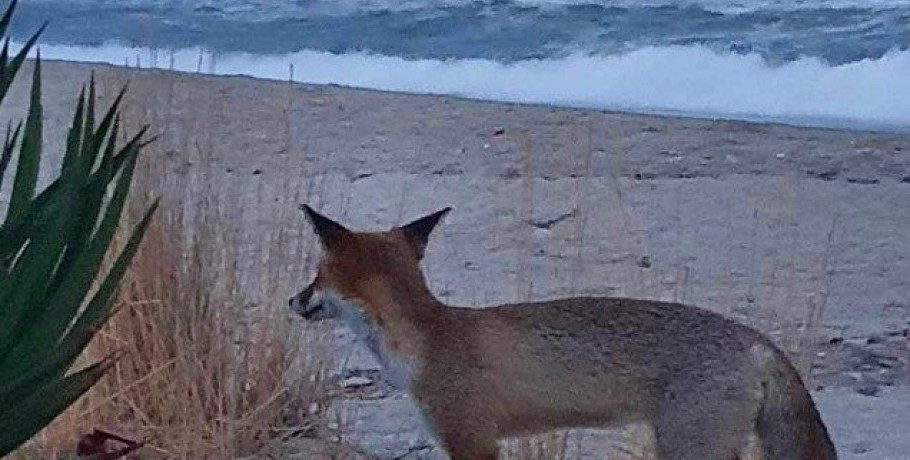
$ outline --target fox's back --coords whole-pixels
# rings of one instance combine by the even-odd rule
[[[526,431],[534,431],[538,416],[545,413],[546,423],[552,423],[554,417],[565,417],[565,422],[577,425],[594,424],[625,419],[647,418],[668,395],[682,400],[690,396],[759,399],[758,390],[742,383],[757,381],[745,377],[761,372],[769,356],[773,365],[778,365],[780,352],[756,331],[709,311],[684,305],[633,299],[581,297],[532,303],[505,305],[479,310],[452,309],[447,325],[437,329],[432,361],[458,364],[459,369],[439,370],[440,379],[468,369],[468,377],[483,383],[501,406],[501,411]]]
[[[726,367],[734,360],[748,354],[756,346],[777,349],[757,331],[708,310],[675,303],[619,298],[577,297],[542,302],[504,305],[469,312],[459,308],[458,313],[466,313],[474,327],[484,333],[476,339],[488,343],[487,347],[509,346],[511,358],[516,359],[529,352],[535,361],[564,361],[567,366],[576,364],[588,366],[588,370],[607,369],[612,373],[627,366],[632,366],[649,379],[659,379],[683,373],[694,373],[704,368],[716,366],[719,359]]]
[[[708,310],[675,303],[619,298],[578,297],[534,303],[503,305],[484,310],[478,316],[481,323],[488,321],[508,331],[515,331],[538,347],[554,350],[554,357],[575,358],[590,357],[610,367],[627,363],[640,367],[643,359],[649,362],[656,360],[664,367],[652,376],[656,378],[665,373],[674,373],[729,356],[739,356],[756,344],[771,345],[766,339],[754,330]],[[495,330],[487,331],[494,336],[500,334]],[[673,357],[667,361],[660,359],[666,356]]]

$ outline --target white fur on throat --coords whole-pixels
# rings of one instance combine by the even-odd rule
[[[387,340],[373,320],[365,315],[361,306],[347,301],[335,292],[328,290],[316,290],[309,301],[313,305],[321,304],[326,316],[341,319],[354,334],[356,338],[368,347],[383,367],[382,376],[389,384],[400,390],[408,390],[416,372],[416,364],[414,360],[397,354],[388,347]]]

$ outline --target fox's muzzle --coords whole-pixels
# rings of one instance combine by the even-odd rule
[[[320,319],[316,317],[323,308],[322,302],[315,302],[313,297],[314,289],[312,284],[310,284],[302,291],[289,299],[289,307],[296,313],[309,320]]]

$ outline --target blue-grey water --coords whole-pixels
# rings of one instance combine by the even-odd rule
[[[21,2],[13,30],[14,39],[20,41],[47,19],[51,23],[41,43],[58,46],[56,57],[127,62],[217,73],[237,73],[402,90],[451,93],[483,98],[678,112],[697,112],[733,117],[751,115],[799,119],[820,118],[873,121],[910,127],[910,0],[701,0],[308,0],[286,1],[260,0],[28,0]],[[439,83],[441,73],[450,73],[455,66],[467,83]],[[414,70],[396,81],[396,64]],[[199,58],[173,57],[194,49]],[[256,57],[267,58],[266,72]],[[423,73],[424,83],[412,75]]]

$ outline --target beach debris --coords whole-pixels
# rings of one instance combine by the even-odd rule
[[[133,440],[104,430],[95,429],[92,433],[87,434],[81,437],[77,446],[77,454],[80,458],[85,457],[90,457],[96,460],[112,460],[122,458],[139,449],[144,446],[145,442]],[[124,446],[118,449],[114,448],[107,443],[110,441],[121,444]]]
[[[353,175],[352,182],[371,177],[373,176],[373,172],[365,170],[360,170],[362,171],[358,171]]]
[[[544,230],[549,230],[557,224],[567,219],[574,217],[576,213],[574,209],[569,211],[564,212],[557,215],[553,215],[546,217],[535,219],[531,219],[527,222],[534,228]]]
[[[832,168],[827,168],[818,170],[809,168],[811,169],[806,170],[806,174],[823,180],[828,181],[833,180],[837,178],[841,171],[839,169],[831,167]]]
[[[871,384],[868,384],[857,387],[856,391],[860,394],[865,395],[863,396],[878,397],[880,394],[881,390],[878,385]]]
[[[373,380],[369,378],[360,376],[353,376],[343,380],[340,384],[342,387],[347,389],[364,387],[372,384]]]
[[[651,268],[652,264],[652,262],[650,256],[645,255],[640,258],[638,262],[638,266],[641,268]]]

